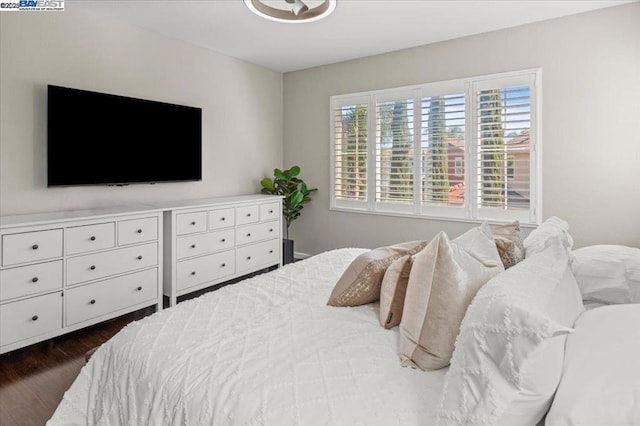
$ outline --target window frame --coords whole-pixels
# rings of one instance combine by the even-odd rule
[[[542,70],[538,67],[522,70],[392,88],[370,91],[330,96],[330,210],[378,215],[424,218],[475,223],[484,221],[503,222],[518,220],[524,225],[539,225],[542,215],[542,185],[541,160],[542,156],[541,119],[542,94],[541,85]],[[414,98],[414,125],[422,119],[422,98],[449,95],[461,91],[465,92],[465,127],[464,132],[465,150],[462,162],[465,188],[465,199],[462,206],[429,206],[421,203],[421,158],[413,157],[414,189],[413,204],[376,203],[376,182],[377,108],[378,102],[402,98],[408,95]],[[530,202],[528,210],[514,210],[480,209],[475,200],[477,174],[471,170],[476,167],[477,147],[476,105],[473,100],[476,92],[488,88],[504,87],[526,84],[530,87],[530,122],[529,175]],[[336,199],[336,132],[336,108],[354,104],[367,104],[367,176],[366,201]],[[421,152],[421,127],[413,127],[414,153]]]

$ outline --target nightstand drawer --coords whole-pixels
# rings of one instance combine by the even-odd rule
[[[235,243],[234,240],[234,229],[217,231],[204,234],[182,236],[177,238],[177,259],[181,259],[185,258],[223,250],[233,248]]]
[[[2,264],[5,266],[35,261],[50,259],[62,256],[63,248],[63,229],[55,229],[53,230],[41,231],[12,234],[7,234],[2,236]]]
[[[146,245],[130,247],[97,254],[81,256],[73,258],[67,259],[67,284],[71,285],[84,282],[155,265],[158,263],[157,243],[146,244]]]
[[[119,221],[118,224],[118,244],[119,246],[157,240],[158,236],[158,220],[155,216],[150,218]]]
[[[76,254],[115,247],[115,222],[100,224],[73,227],[65,229],[65,245],[67,254]]]
[[[207,228],[207,212],[196,212],[194,213],[184,213],[176,215],[176,234],[179,235],[187,234],[205,231]]]
[[[260,205],[260,220],[263,221],[267,220],[276,219],[280,217],[281,207],[281,202],[276,202],[272,203],[264,204]]]
[[[3,301],[16,298],[54,290],[62,288],[63,275],[62,266],[62,260],[50,262],[8,269],[0,271],[0,301]]]
[[[36,297],[3,305],[0,309],[0,346],[2,346],[51,332],[62,328],[62,293],[58,292],[50,294]]]
[[[235,214],[235,218],[236,225],[240,225],[257,222],[259,221],[259,208],[256,204],[255,206],[248,206],[240,207],[236,208]]]
[[[183,261],[177,263],[177,289],[182,290],[193,286],[222,278],[231,275],[235,272],[235,254],[233,250],[223,252]]]
[[[209,218],[209,229],[217,229],[231,227],[235,225],[235,209],[232,208],[228,209],[213,210],[208,212]]]
[[[148,270],[86,285],[67,290],[65,295],[66,311],[66,326],[76,324],[133,306],[138,304],[157,299],[157,269]]]
[[[276,239],[264,242],[239,248],[236,251],[236,268],[238,272],[248,271],[261,266],[266,266],[278,263],[280,262],[280,248],[282,243],[282,239]]]
[[[256,242],[268,239],[273,238],[279,235],[279,223],[275,221],[262,223],[240,227],[236,229],[236,243],[239,245]]]

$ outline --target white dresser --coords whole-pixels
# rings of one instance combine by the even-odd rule
[[[65,212],[2,217],[0,223],[0,354],[155,304],[158,310],[162,309],[162,211],[151,206],[138,206],[129,208]]]
[[[166,240],[164,251],[164,294],[170,298],[170,306],[176,305],[177,297],[274,265],[281,265],[282,235],[281,207],[282,203],[281,197],[266,195],[247,195],[245,196],[223,197],[201,200],[193,200],[155,205],[164,210],[164,232]]]

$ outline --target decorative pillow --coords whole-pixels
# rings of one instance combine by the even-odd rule
[[[612,304],[629,303],[640,303],[640,249],[616,245],[597,245],[574,250],[573,255],[572,269],[581,291],[583,300],[592,303]]]
[[[617,425],[640,425],[640,365],[638,361],[640,350],[640,306],[628,304],[604,307],[585,312],[575,323],[575,332],[568,336],[562,378],[546,418],[546,425],[553,426],[579,425],[584,426]]]
[[[519,220],[509,224],[501,225],[491,225],[491,229],[497,249],[505,269],[510,268],[524,259],[524,249],[523,240],[520,234]]]
[[[380,308],[379,317],[380,323],[384,328],[389,329],[399,325],[401,320],[407,286],[412,264],[412,256],[407,255],[400,258],[395,261],[390,265],[385,274],[381,285],[380,300]]]
[[[400,327],[399,355],[403,366],[416,367],[426,371],[439,369],[448,365],[454,348],[454,343],[467,308],[479,288],[491,278],[504,270],[488,225],[484,224],[451,241],[444,232],[440,232],[414,259],[410,274]]]
[[[382,279],[388,266],[403,255],[413,255],[426,247],[427,241],[412,241],[372,250],[359,256],[350,264],[336,284],[327,303],[328,305],[337,307],[356,306],[373,302],[379,299]]]
[[[584,310],[577,285],[569,267],[568,255],[559,238],[551,239],[546,249],[529,257],[504,273],[497,276],[481,288],[468,309],[461,326],[450,368],[446,375],[437,420],[438,425],[480,424],[493,425],[535,425],[547,410],[560,379],[566,337],[575,321]]]
[[[557,217],[553,216],[548,219],[535,229],[529,235],[524,241],[525,257],[527,257],[544,250],[553,238],[559,238],[562,245],[569,253],[573,246],[574,242],[568,231],[569,227],[568,223]]]

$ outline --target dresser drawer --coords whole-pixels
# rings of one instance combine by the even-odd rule
[[[8,269],[0,271],[0,301],[3,301],[15,298],[54,290],[62,288],[63,275],[62,266],[62,260],[38,264]]]
[[[185,258],[214,252],[229,249],[234,247],[234,229],[223,230],[211,232],[204,234],[182,236],[177,238],[177,259],[181,259]]]
[[[279,224],[276,220],[271,222],[261,223],[251,225],[243,226],[236,229],[236,243],[239,245],[256,242],[272,238],[278,236]]]
[[[234,262],[235,258],[235,254],[233,250],[223,252],[183,261],[177,263],[177,289],[182,290],[193,286],[222,278],[226,276],[231,275],[235,272]]]
[[[63,229],[50,230],[2,235],[2,265],[6,266],[28,262],[50,259],[62,256],[63,249],[62,245],[63,237]]]
[[[158,236],[158,221],[157,217],[139,219],[118,221],[118,244],[119,246],[157,240]]]
[[[143,245],[125,248],[90,255],[86,255],[68,259],[67,262],[67,284],[70,285],[92,280],[151,266],[158,264],[157,242]]]
[[[157,269],[148,270],[114,278],[67,290],[65,295],[66,315],[66,327],[102,316],[139,304],[146,302],[156,301],[158,289],[157,280]]]
[[[260,206],[260,220],[263,221],[267,220],[276,219],[280,217],[281,208],[282,202],[272,202],[274,203],[262,204]]]
[[[282,242],[280,238],[239,248],[236,251],[236,269],[239,273],[245,271],[251,270],[261,266],[266,266],[278,263],[280,262],[280,250]]]
[[[235,209],[235,219],[236,225],[240,225],[257,222],[259,221],[259,207],[256,205],[250,206],[239,207]]]
[[[0,307],[0,346],[2,346],[51,332],[62,328],[62,292],[57,292],[20,301],[5,304]]]
[[[65,229],[65,246],[68,255],[115,247],[115,222],[100,224],[73,227]]]
[[[230,227],[234,226],[235,222],[235,208],[225,209],[213,210],[208,212],[209,222],[209,229],[217,229]]]
[[[207,228],[206,220],[207,220],[207,212],[196,212],[194,213],[184,213],[176,215],[176,234],[179,235],[187,234],[205,231]]]

